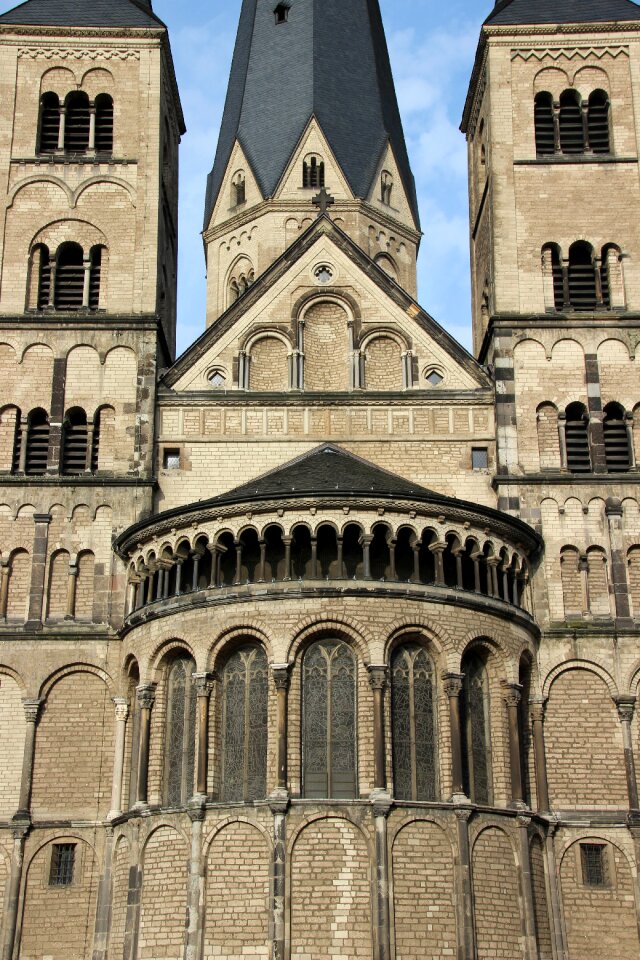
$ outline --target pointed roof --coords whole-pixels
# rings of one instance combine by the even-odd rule
[[[153,13],[151,0],[71,0],[28,0],[0,16],[0,24],[35,26],[86,27],[165,27],[164,23]]]
[[[484,23],[488,25],[513,25],[610,22],[640,20],[640,7],[631,0],[498,0],[492,12]]]
[[[312,116],[316,118],[356,197],[368,197],[384,149],[390,141],[415,221],[419,223],[415,189],[398,108],[378,0],[292,0],[283,5],[288,8],[287,22],[276,24],[275,1],[243,0],[221,129],[213,168],[208,180],[205,210],[205,230],[209,222],[235,141],[240,142],[265,197],[271,197]]]

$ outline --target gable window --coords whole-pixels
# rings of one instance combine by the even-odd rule
[[[381,178],[381,202],[388,206],[391,204],[391,199],[393,187],[393,179],[391,175],[388,171],[383,171]]]
[[[209,373],[207,377],[210,386],[215,389],[223,389],[226,385],[226,378],[223,372],[219,370],[214,370]]]
[[[356,794],[356,726],[355,697],[356,663],[350,648],[343,641],[328,639],[314,643],[306,652],[303,661],[302,691],[303,707],[303,788],[305,798],[353,799]]]
[[[395,650],[391,662],[392,725],[394,793],[398,800],[431,801],[436,800],[436,743],[435,720],[435,674],[432,662],[425,649],[416,643],[408,643]]]
[[[432,386],[437,386],[443,382],[443,376],[440,372],[435,369],[429,369],[425,374],[425,380]]]
[[[232,203],[234,206],[238,206],[246,202],[246,181],[243,172],[239,172],[233,177],[232,186]]]
[[[303,188],[321,188],[325,186],[325,169],[324,162],[319,158],[314,155],[303,161]]]
[[[223,671],[223,744],[222,799],[226,802],[259,800],[266,795],[268,668],[267,658],[263,648],[248,644],[236,651],[228,660]]]
[[[69,886],[73,884],[75,863],[76,847],[75,843],[53,844],[49,876],[49,886]]]
[[[289,8],[289,4],[279,3],[274,10],[275,21],[276,25],[282,24],[288,22]]]

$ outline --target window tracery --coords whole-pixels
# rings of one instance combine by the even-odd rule
[[[233,653],[226,662],[223,673],[223,750],[222,799],[230,802],[251,801],[263,798],[266,794],[267,722],[268,694],[268,665],[265,651],[257,645],[245,645]]]
[[[356,670],[355,659],[349,647],[343,641],[328,639],[313,643],[303,657],[303,788],[305,797],[343,799],[353,799],[356,794],[356,739],[355,688]]]
[[[196,699],[192,681],[195,664],[190,657],[180,656],[173,661],[168,670],[167,689],[167,714],[165,755],[166,759],[165,786],[165,801],[168,806],[183,806],[193,794],[194,774]]]
[[[488,678],[485,665],[479,654],[471,654],[464,659],[462,668],[464,674],[462,703],[463,711],[463,765],[465,793],[474,802],[480,804],[489,804],[491,800],[491,782],[489,752],[489,699]]]
[[[424,648],[414,641],[398,647],[393,654],[391,662],[392,726],[394,789],[395,797],[402,800],[431,801],[436,799],[436,782],[435,680],[433,662]]]

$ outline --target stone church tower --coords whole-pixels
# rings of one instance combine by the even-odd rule
[[[377,0],[244,0],[220,136],[207,187],[203,236],[207,263],[207,330],[175,360],[178,144],[184,128],[166,30],[146,0],[29,0],[0,18],[0,190],[6,194],[0,240],[0,955],[3,960],[547,960],[637,959],[639,953],[640,735],[635,709],[640,679],[640,376],[639,176],[640,10],[631,0],[499,0],[483,26],[462,124],[468,142],[474,357],[457,344],[414,299],[421,225]]]

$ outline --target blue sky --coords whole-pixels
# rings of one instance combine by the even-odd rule
[[[445,3],[434,0],[380,0],[407,144],[416,181],[424,236],[419,257],[419,302],[468,348],[471,342],[470,329],[467,189],[465,140],[458,129],[481,23],[490,11],[493,1],[449,0]],[[205,184],[213,160],[226,89],[241,0],[188,0],[177,5],[174,0],[153,0],[154,11],[168,24],[187,128],[180,150],[180,248],[178,306],[178,354],[205,329],[205,272],[201,237]],[[1,12],[11,8],[17,3],[0,2]]]

